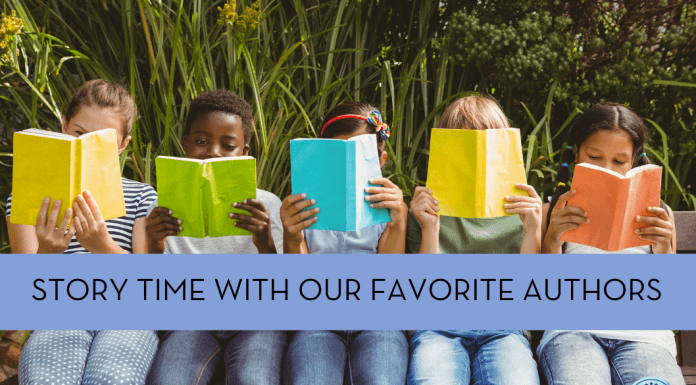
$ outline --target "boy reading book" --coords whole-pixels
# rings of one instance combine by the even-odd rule
[[[160,346],[147,379],[147,383],[169,385],[199,383],[204,384],[210,381],[219,363],[224,362],[229,383],[240,384],[271,384],[280,385],[280,377],[282,357],[287,345],[287,337],[285,331],[168,331],[162,336]],[[256,198],[248,198],[233,204],[234,208],[245,210],[250,214],[232,213],[232,205],[222,219],[232,222],[234,226],[248,231],[253,235],[244,235],[196,238],[177,235],[187,226],[187,222],[178,218],[176,211],[153,204],[147,222],[148,250],[152,253],[242,253],[246,254],[275,253],[283,249],[282,226],[279,215],[280,200],[273,194],[256,188]],[[240,97],[225,90],[217,90],[203,93],[191,101],[183,135],[183,146],[187,156],[196,159],[218,159],[224,157],[239,157],[248,155],[253,126],[252,107]],[[181,178],[180,183],[192,183],[187,179]],[[201,202],[188,202],[195,206]]]

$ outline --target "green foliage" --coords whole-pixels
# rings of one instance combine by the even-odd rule
[[[180,138],[191,99],[207,90],[226,88],[245,98],[253,106],[256,128],[251,144],[251,154],[257,158],[259,187],[284,197],[290,192],[289,140],[300,137],[315,137],[325,115],[334,105],[353,99],[378,106],[393,130],[387,150],[391,159],[384,173],[404,190],[407,201],[415,186],[425,181],[430,127],[436,127],[441,113],[452,100],[478,91],[494,93],[503,103],[504,109],[522,129],[529,181],[542,193],[548,193],[554,184],[555,163],[565,127],[584,105],[571,100],[588,102],[595,89],[583,91],[580,74],[574,81],[566,73],[576,71],[579,53],[563,49],[572,46],[576,20],[557,11],[555,4],[536,12],[536,2],[528,1],[505,5],[512,16],[495,11],[496,2],[461,1],[313,0],[274,1],[168,0],[52,0],[8,0],[0,11],[9,14],[14,10],[24,27],[10,39],[9,59],[0,69],[0,183],[0,209],[11,190],[12,132],[31,127],[60,129],[61,110],[81,83],[98,77],[123,84],[134,94],[140,117],[134,125],[132,142],[121,157],[124,176],[156,185],[154,158],[159,155],[184,156]],[[671,99],[669,115],[645,114],[669,133],[668,147],[657,140],[654,148],[673,169],[667,191],[672,207],[688,207],[681,190],[694,155],[671,142],[674,134],[693,140],[693,88],[671,85],[648,86]],[[696,80],[681,75],[691,68],[674,55],[676,72],[671,70],[649,79],[692,83]],[[681,30],[673,30],[670,40],[675,53],[694,41]],[[5,222],[0,220],[0,249],[9,252]],[[464,22],[474,31],[472,37],[457,37]],[[664,106],[662,99],[651,98],[647,104],[656,111]],[[461,39],[463,53],[446,42]],[[485,44],[492,35],[500,44]]]

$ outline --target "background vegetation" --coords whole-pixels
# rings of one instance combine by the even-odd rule
[[[687,0],[647,1],[518,1],[468,0],[464,1],[308,0],[279,1],[165,0],[6,0],[0,34],[0,213],[11,190],[12,132],[31,127],[59,130],[61,109],[82,82],[99,77],[124,84],[135,97],[141,117],[134,126],[133,139],[121,158],[124,176],[156,185],[154,158],[158,155],[184,156],[179,137],[191,98],[207,90],[226,88],[241,95],[254,106],[257,133],[252,139],[252,154],[258,158],[258,185],[284,198],[290,190],[289,139],[315,136],[325,114],[336,104],[350,100],[368,102],[380,108],[394,132],[389,147],[391,161],[384,173],[401,187],[407,197],[426,178],[429,129],[438,125],[440,114],[452,100],[475,92],[493,94],[522,134],[528,180],[545,196],[552,190],[564,130],[576,114],[601,100],[626,102],[647,120],[654,142],[648,153],[652,160],[666,167],[663,198],[674,210],[693,210],[696,202],[691,185],[696,181],[696,167],[691,167],[696,147],[695,99],[696,95],[696,6]],[[0,249],[9,251],[5,222],[0,220]]]

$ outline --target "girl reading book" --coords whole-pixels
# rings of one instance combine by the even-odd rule
[[[20,384],[94,384],[115,383],[143,384],[158,345],[158,339],[153,331],[55,331],[42,330],[34,332],[28,339],[20,357],[19,370]],[[72,208],[67,210],[60,226],[56,229],[57,215],[61,202],[54,202],[50,216],[46,219],[50,201],[48,197],[43,202],[36,226],[18,225],[11,222],[11,196],[7,204],[7,219],[13,253],[145,253],[145,216],[147,207],[156,197],[155,191],[148,185],[122,178],[126,210],[125,217],[104,221],[95,202],[87,191],[78,196]],[[63,133],[76,136],[102,129],[115,128],[118,133],[119,151],[123,151],[131,138],[130,133],[136,113],[135,102],[124,87],[101,80],[92,80],[83,84],[65,109],[62,124]],[[71,215],[74,219],[71,228],[66,229]]]
[[[289,384],[343,384],[344,376],[356,384],[404,384],[407,370],[408,344],[403,331],[299,331],[293,337],[284,358],[284,383]],[[284,249],[286,253],[320,253],[324,254],[371,253],[404,253],[407,208],[403,201],[403,195],[400,189],[385,177],[369,181],[377,186],[367,187],[365,199],[375,208],[386,208],[390,210],[391,222],[379,224],[353,231],[315,230],[306,228],[317,220],[318,207],[312,207],[317,203],[304,193],[292,195],[285,199],[280,209],[284,228]],[[348,139],[357,135],[372,134],[377,136],[378,151],[381,167],[388,159],[384,148],[390,132],[377,109],[365,103],[348,102],[335,107],[326,117],[320,138]]]
[[[675,358],[677,351],[672,331],[546,331],[537,350],[542,368],[550,385],[563,383],[630,384],[644,377],[659,377],[674,385],[685,384]],[[605,168],[624,175],[634,167],[650,163],[645,151],[645,145],[649,139],[647,128],[640,117],[627,107],[620,104],[607,103],[596,105],[576,119],[568,130],[568,145],[562,155],[562,165],[558,175],[559,184],[554,193],[551,203],[544,205],[544,231],[543,252],[571,254],[606,253],[602,250],[559,240],[561,235],[568,230],[577,228],[591,221],[584,210],[567,204],[569,198],[577,193],[573,190],[566,192],[569,175],[569,166],[573,163],[587,163]],[[674,253],[675,236],[673,215],[669,207],[661,203],[661,207],[651,207],[646,209],[655,216],[639,216],[636,220],[647,225],[637,230],[641,238],[653,242],[652,246],[641,246],[622,250],[617,253]]]
[[[537,369],[528,340],[523,332],[518,330],[419,330],[411,337],[411,353],[408,378],[408,385],[437,383],[478,384],[539,384]],[[517,188],[527,191],[529,196],[509,196],[504,207],[508,214],[520,214],[497,218],[479,218],[475,219],[448,217],[439,215],[438,201],[431,191],[424,187],[416,187],[408,222],[408,251],[414,253],[538,253],[541,245],[541,201],[533,188],[525,184],[517,184]],[[480,130],[510,127],[507,119],[495,100],[487,97],[469,96],[456,101],[445,110],[440,121],[441,128]]]

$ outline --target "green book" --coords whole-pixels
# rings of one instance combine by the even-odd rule
[[[250,215],[247,211],[234,208],[233,203],[256,198],[256,159],[248,156],[238,157],[227,157],[204,160],[161,156],[156,158],[158,205],[171,209],[173,216],[182,220],[183,231],[178,235],[198,238],[237,235],[251,235],[250,232],[234,226],[235,219],[229,218],[230,212]]]

